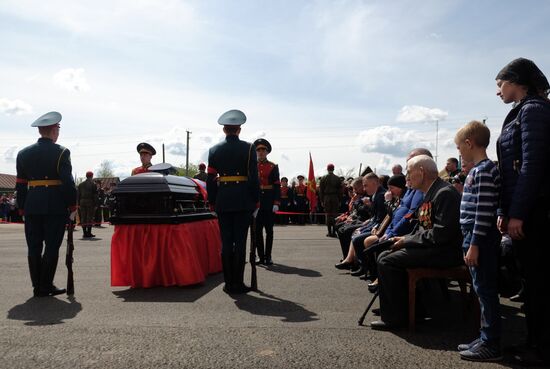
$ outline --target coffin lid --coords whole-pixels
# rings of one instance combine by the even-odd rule
[[[153,172],[146,172],[129,177],[121,181],[112,192],[115,195],[127,193],[157,193],[161,192],[180,193],[198,193],[197,185],[194,181],[186,177],[170,175],[165,175]]]

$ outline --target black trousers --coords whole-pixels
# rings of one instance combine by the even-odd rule
[[[272,249],[274,234],[273,230],[275,215],[272,211],[272,209],[260,209],[257,216],[256,221],[256,242],[257,252],[260,259],[271,258]],[[265,244],[264,239],[263,231],[265,228]]]
[[[46,259],[57,259],[59,254],[59,249],[63,241],[65,230],[65,226],[68,221],[67,215],[25,215],[25,233],[28,249],[28,256],[35,257],[43,257]]]
[[[234,253],[245,256],[246,252],[246,242],[248,233],[248,229],[251,222],[251,211],[238,211],[236,212],[222,212],[218,213],[218,221],[222,242],[222,254],[227,253]]]
[[[338,237],[341,247],[342,253],[344,258],[346,258],[349,251],[352,235],[355,230],[361,227],[361,223],[341,223],[336,226],[336,233]]]
[[[530,217],[525,221],[523,229],[526,238],[518,241],[513,240],[513,248],[519,260],[525,281],[525,310],[529,344],[534,344],[541,357],[546,360],[550,360],[550,305],[549,301],[550,291],[550,285],[547,278],[548,274],[548,264],[550,260],[550,247],[547,234],[550,229],[550,207],[541,200],[530,213]]]
[[[408,318],[408,277],[406,269],[410,268],[431,267],[438,267],[443,268],[457,266],[463,264],[462,256],[462,252],[460,248],[452,249],[448,247],[429,247],[415,246],[417,247],[404,248],[394,252],[389,251],[385,251],[380,254],[378,261],[379,294],[380,302],[381,317],[384,322],[394,325],[406,325]]]

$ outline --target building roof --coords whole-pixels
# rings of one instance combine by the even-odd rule
[[[5,174],[0,173],[0,190],[6,190],[15,191],[16,177],[15,175]]]

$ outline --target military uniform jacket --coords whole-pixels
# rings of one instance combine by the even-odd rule
[[[277,165],[267,160],[258,163],[258,172],[260,184],[260,209],[272,211],[273,205],[280,205],[280,188],[279,169]]]
[[[259,206],[259,182],[256,153],[254,145],[239,139],[238,136],[228,135],[226,139],[209,150],[207,175],[207,184],[208,200],[210,204],[215,206],[215,211],[219,213],[225,212],[252,211]],[[232,177],[247,177],[246,180],[239,180],[225,181],[224,178],[228,179]]]
[[[342,192],[342,186],[340,178],[333,173],[329,173],[322,177],[320,181],[319,192],[320,199],[323,200],[325,196],[332,196],[336,197],[341,198]]]
[[[36,143],[23,149],[18,153],[16,161],[17,175],[16,184],[18,209],[24,209],[25,215],[67,215],[69,208],[76,208],[76,189],[72,174],[72,168],[69,150],[55,143],[50,138],[40,138]],[[28,186],[28,181],[59,180],[61,185],[36,186],[32,187]]]
[[[291,204],[293,204],[294,198],[294,193],[292,188],[288,186],[286,187],[281,186],[280,189],[280,203],[282,207],[287,207]]]
[[[405,237],[406,247],[447,247],[460,251],[462,243],[462,234],[459,221],[461,196],[453,186],[440,178],[437,178],[425,195],[423,202],[416,211],[415,216],[417,223],[413,232]]]
[[[207,174],[204,172],[200,172],[198,173],[192,178],[196,179],[206,182],[207,178]]]
[[[135,175],[142,173],[148,172],[148,168],[152,166],[152,164],[150,163],[145,165],[144,165],[134,168],[131,173],[132,176]]]
[[[91,179],[87,179],[78,185],[78,202],[79,206],[97,206],[98,198],[97,187],[95,183]]]

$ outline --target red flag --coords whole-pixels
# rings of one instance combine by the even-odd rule
[[[316,184],[314,172],[313,161],[312,163],[311,153],[309,153],[310,158],[308,178],[307,194],[306,195],[309,201],[310,207],[310,212],[313,213],[316,211],[317,200],[316,189]]]

